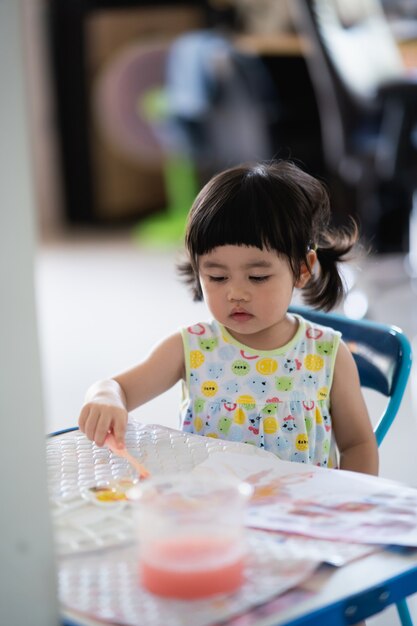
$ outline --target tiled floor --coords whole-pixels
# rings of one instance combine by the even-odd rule
[[[97,379],[110,376],[134,364],[160,339],[181,325],[208,316],[204,305],[193,303],[186,289],[179,281],[175,272],[176,252],[167,250],[160,251],[141,248],[128,232],[114,236],[99,234],[65,235],[46,241],[39,246],[37,264],[38,317],[43,368],[46,424],[44,429],[49,432],[75,425],[86,388]],[[368,317],[400,326],[417,346],[417,289],[408,276],[401,256],[376,256],[359,260],[349,268],[348,279],[354,282],[350,304],[368,302]],[[417,390],[414,371],[396,422],[381,447],[381,475],[417,486],[417,463],[416,458],[417,424],[415,404]],[[142,422],[177,426],[177,413],[179,386],[134,412],[134,416]],[[390,610],[367,622],[373,626],[391,626],[397,623],[394,611]],[[374,394],[366,393],[371,415],[379,415],[383,403]],[[413,602],[413,611],[417,623],[417,602]]]

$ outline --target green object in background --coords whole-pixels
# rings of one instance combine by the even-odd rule
[[[186,217],[198,191],[195,169],[191,160],[181,156],[168,156],[163,165],[163,173],[166,193],[168,204],[163,213],[143,219],[134,229],[134,234],[140,242],[156,245],[176,244],[181,242],[184,234]]]
[[[168,204],[163,213],[146,218],[134,227],[134,237],[142,243],[163,247],[180,244],[184,235],[186,217],[198,191],[199,186],[197,173],[193,162],[190,158],[180,154],[167,154],[162,163],[162,169],[167,200]],[[140,114],[151,123],[156,123],[167,117],[168,108],[164,90],[160,87],[148,91],[140,101],[138,106]]]

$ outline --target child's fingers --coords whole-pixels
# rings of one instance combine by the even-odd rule
[[[119,419],[114,422],[113,427],[113,432],[116,444],[119,448],[123,448],[125,444],[125,439],[126,421],[123,419]]]
[[[123,447],[127,418],[127,412],[126,414],[116,407],[88,403],[82,408],[78,422],[80,429],[90,440],[95,442],[99,447],[103,446],[108,432],[112,429],[114,436],[117,447]]]
[[[84,428],[84,433],[91,441],[95,441],[95,435],[98,422],[99,422],[100,414],[97,410],[92,409],[89,414],[85,423]]]
[[[111,413],[107,411],[107,412],[100,414],[97,423],[96,421],[95,431],[93,437],[96,444],[101,447],[103,446],[107,435],[111,426],[112,418]]]
[[[90,440],[94,440],[94,435],[99,417],[99,413],[93,407],[89,407],[84,416],[83,415],[83,420],[80,420],[80,428],[84,433]]]
[[[89,415],[90,411],[90,407],[89,405],[85,405],[82,409],[78,420],[78,425],[81,431],[85,433],[85,425]]]

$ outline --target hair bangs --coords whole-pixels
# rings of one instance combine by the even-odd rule
[[[290,256],[291,252],[288,239],[285,235],[286,229],[273,201],[261,186],[255,189],[252,181],[247,179],[245,184],[241,184],[225,201],[211,202],[211,208],[203,216],[197,211],[189,223],[187,238],[187,246],[190,253],[193,257],[202,255],[220,246],[227,245],[250,246],[269,249]]]

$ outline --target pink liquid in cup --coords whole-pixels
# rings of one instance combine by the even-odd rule
[[[149,591],[160,596],[181,599],[197,599],[221,593],[231,593],[239,589],[244,581],[244,556],[238,544],[233,545],[233,539],[204,537],[199,537],[167,539],[153,543],[152,548],[142,555],[139,566],[139,574],[142,585]]]

